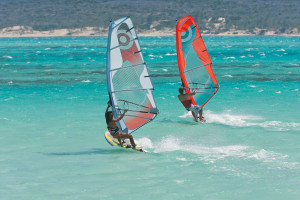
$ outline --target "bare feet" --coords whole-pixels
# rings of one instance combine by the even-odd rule
[[[206,122],[206,119],[203,117],[201,117],[200,121],[202,122]]]

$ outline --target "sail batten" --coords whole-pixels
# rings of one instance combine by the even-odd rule
[[[212,63],[206,47],[200,32],[192,16],[189,15],[179,20],[178,21],[176,27],[176,42],[177,56],[179,71],[180,76],[182,81],[182,85],[186,92],[187,93],[192,92],[191,89],[199,88],[197,94],[190,97],[194,105],[198,105],[202,107],[215,95],[219,88],[219,85],[217,81],[213,71],[211,67]],[[199,84],[205,87],[198,87]]]
[[[127,114],[117,124],[121,131],[122,132],[131,133],[155,118],[159,112],[156,106],[152,92],[154,90],[148,72],[139,43],[137,35],[131,19],[129,17],[125,17],[110,23],[109,32],[107,52],[107,80],[108,90],[112,107],[114,118],[121,116],[123,110],[128,109],[128,112],[134,113],[133,115]]]

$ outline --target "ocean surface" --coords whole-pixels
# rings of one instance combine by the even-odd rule
[[[195,123],[177,99],[178,89],[181,85],[178,70],[175,43],[175,37],[140,37],[140,42],[152,81],[155,89],[154,94],[160,113],[155,120],[133,133],[137,143],[147,149],[150,153],[142,153],[110,146],[103,137],[106,127],[104,115],[108,99],[106,83],[106,37],[22,38],[0,38],[0,200],[46,200],[141,199],[145,200],[162,199],[167,200],[182,199],[229,200],[278,199],[300,200],[300,37],[203,37],[213,63],[213,68],[220,86],[218,93],[204,106],[204,115],[207,119],[207,123]]]

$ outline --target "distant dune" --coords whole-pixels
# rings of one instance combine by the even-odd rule
[[[131,17],[139,35],[148,36],[167,36],[174,35],[176,20],[188,15],[192,15],[197,23],[200,30],[204,35],[300,35],[300,11],[299,0],[200,0],[115,0],[110,1],[102,0],[74,0],[70,1],[64,0],[0,0],[0,37],[74,36],[98,36],[107,35],[107,29],[110,21],[126,16]]]
[[[9,37],[69,37],[92,36],[108,36],[108,28],[87,27],[83,28],[67,29],[59,29],[43,31],[39,31],[35,30],[31,27],[25,26],[15,26],[11,27],[0,29],[0,38]],[[240,30],[232,30],[221,33],[215,34],[208,33],[207,31],[202,32],[203,35],[222,36],[259,36],[257,35],[274,36],[278,35],[285,36],[300,36],[300,35],[297,29],[295,29],[289,33],[282,34],[278,34],[274,31],[266,31],[256,28],[254,32],[251,33],[246,31]],[[141,36],[175,36],[175,30],[167,28],[162,30],[143,30],[137,31],[138,35]]]

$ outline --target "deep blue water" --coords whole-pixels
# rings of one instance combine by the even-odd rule
[[[109,146],[103,135],[106,128],[104,114],[108,99],[106,84],[106,37],[72,37],[68,38],[0,38],[0,192],[1,200],[24,199],[196,199],[299,199],[300,159],[300,37],[203,37],[213,63],[213,68],[220,86],[219,91],[204,108],[205,124],[194,122],[177,99],[177,90],[181,83],[178,74],[175,41],[175,37],[141,37],[140,42],[152,81],[155,89],[154,94],[160,113],[156,119],[133,134],[137,142],[150,152],[146,154]]]

